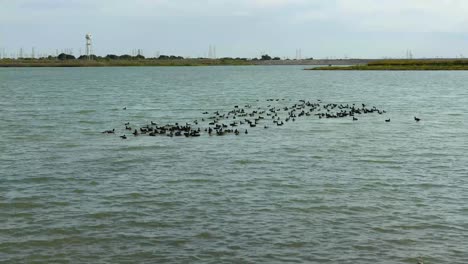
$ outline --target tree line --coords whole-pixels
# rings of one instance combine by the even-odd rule
[[[77,57],[73,55],[64,53],[61,53],[57,56],[50,56],[39,59],[58,60],[64,61],[67,60],[147,60],[181,60],[188,59],[181,56],[169,55],[161,55],[157,57],[146,57],[142,55],[138,55],[134,56],[126,54],[122,55],[109,54],[105,56],[89,55],[90,56],[84,55]],[[225,57],[215,59],[224,61],[229,60],[256,61],[281,60],[281,57],[272,57],[268,54],[264,54],[259,58]],[[208,60],[212,60],[212,58],[197,57],[193,59]],[[18,58],[24,60],[33,60],[30,58]]]

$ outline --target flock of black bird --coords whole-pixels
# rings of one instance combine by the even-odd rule
[[[230,111],[223,113],[216,111],[211,113],[207,112],[203,112],[203,117],[190,123],[181,124],[177,123],[173,124],[159,124],[152,121],[147,125],[135,127],[128,122],[124,124],[126,131],[135,137],[144,135],[154,137],[158,136],[177,137],[198,137],[204,134],[211,136],[218,136],[248,134],[248,129],[252,128],[261,127],[266,130],[272,126],[282,126],[290,122],[294,122],[300,118],[332,119],[341,118],[349,118],[354,121],[358,121],[358,116],[368,114],[385,114],[386,110],[381,110],[374,106],[369,107],[365,104],[348,104],[324,103],[320,100],[312,101],[300,100],[296,103],[288,106],[272,105],[276,102],[285,101],[285,99],[266,99],[270,104],[265,107],[253,107],[252,105],[236,106]],[[116,129],[102,131],[105,134],[116,134]],[[126,140],[128,135],[124,134],[119,137]],[[415,122],[420,122],[420,118],[414,117]],[[390,122],[390,119],[385,119],[385,122]]]

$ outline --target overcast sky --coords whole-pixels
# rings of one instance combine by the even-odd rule
[[[131,53],[132,49],[142,48],[145,56],[154,56],[156,52],[194,57],[207,55],[209,44],[216,45],[218,57],[225,56],[255,57],[264,52],[274,56],[295,57],[295,49],[302,48],[302,57],[351,57],[362,58],[403,57],[410,48],[415,57],[451,57],[468,56],[468,0],[463,0],[0,0],[0,49],[4,48],[9,53],[17,52],[21,46],[28,53],[34,45],[36,52],[53,52],[57,49],[72,48],[75,55],[85,48],[85,33],[90,32],[93,36],[95,53],[101,55]]]

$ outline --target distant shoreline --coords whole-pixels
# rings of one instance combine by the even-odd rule
[[[359,59],[322,59],[316,60],[312,59],[296,60],[270,60],[248,59],[221,58],[219,59],[206,59],[202,58],[196,59],[190,59],[185,58],[181,59],[100,59],[93,60],[79,59],[62,60],[56,59],[4,59],[0,60],[0,67],[112,67],[165,66],[226,66],[249,65],[257,66],[305,65],[314,66],[333,65],[363,65],[373,60]]]
[[[308,68],[305,70],[336,71],[403,71],[446,70],[468,70],[468,59],[432,59],[400,60],[392,59],[386,60],[364,59],[316,59],[294,60],[269,60],[247,59],[235,59],[231,58],[213,59],[197,58],[199,59],[135,59],[131,60],[119,59],[107,59],[87,60],[77,59],[69,60],[47,59],[0,59],[0,68],[17,67],[161,67],[174,66],[178,67],[189,66],[285,66],[289,65],[306,66],[319,66],[312,68]]]
[[[225,60],[203,59],[183,59],[155,60],[148,59],[136,60],[51,60],[31,59],[21,60],[5,59],[0,61],[0,67],[133,67],[156,66],[207,66],[230,65],[253,65],[245,60]]]

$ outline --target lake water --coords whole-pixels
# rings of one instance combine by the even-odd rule
[[[468,263],[468,72],[331,72],[305,71],[295,66],[241,66],[235,67],[0,69],[0,262],[5,263],[417,263],[419,256],[426,263]],[[302,99],[327,103],[364,104],[387,110],[386,114],[361,115],[356,122],[349,118],[335,119],[301,118],[281,126],[249,128],[249,134],[218,136],[183,137],[145,136],[134,137],[124,129],[124,122],[142,126],[152,121],[160,123],[189,122],[203,118],[203,111],[229,111],[236,105],[268,106],[270,97],[281,99],[277,105],[291,105]],[[107,135],[100,132],[115,128],[117,135]],[[127,141],[118,137],[127,132]],[[420,122],[414,122],[414,116],[421,118]]]

